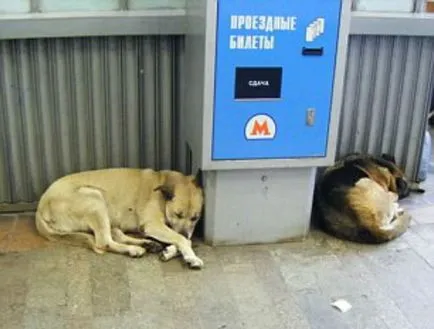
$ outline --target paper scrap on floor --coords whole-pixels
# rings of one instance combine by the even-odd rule
[[[348,311],[352,308],[352,305],[347,301],[343,299],[339,299],[339,300],[334,301],[331,305],[335,308],[339,310],[343,313],[347,312]]]

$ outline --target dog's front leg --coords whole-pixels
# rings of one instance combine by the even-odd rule
[[[161,259],[164,261],[168,261],[178,256],[179,254],[177,247],[174,245],[170,245],[166,247],[165,247],[163,251],[162,250]]]
[[[178,256],[179,256],[179,252],[175,245],[169,245],[164,248],[161,255],[161,260],[166,261],[168,261]],[[191,240],[192,233],[187,236],[188,240],[192,241]]]
[[[146,236],[151,237],[161,242],[170,244],[172,246],[168,246],[169,250],[176,253],[177,249],[181,253],[184,260],[187,263],[193,268],[202,268],[204,264],[202,260],[198,257],[197,257],[192,248],[191,241],[163,224],[150,224],[145,227]]]

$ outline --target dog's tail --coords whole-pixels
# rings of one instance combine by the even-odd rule
[[[91,249],[95,252],[101,254],[105,251],[96,247],[94,236],[91,234],[83,232],[63,232],[53,229],[49,224],[51,220],[50,211],[44,207],[39,206],[35,215],[35,220],[36,228],[39,233],[49,241],[60,241],[67,244],[71,245],[80,246],[84,245]]]

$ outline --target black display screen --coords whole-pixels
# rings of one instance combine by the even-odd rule
[[[235,72],[236,76],[235,81],[235,99],[239,100],[258,99],[276,99],[281,98],[282,74],[282,67],[237,67]]]

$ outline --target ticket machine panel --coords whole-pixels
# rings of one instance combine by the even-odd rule
[[[215,62],[215,82],[212,137],[212,161],[224,160],[287,159],[326,156],[330,119],[342,0],[308,0],[304,1],[278,0],[217,0],[217,26]]]

